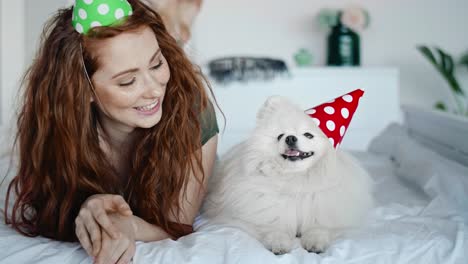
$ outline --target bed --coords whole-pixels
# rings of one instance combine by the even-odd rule
[[[309,253],[300,247],[298,242],[291,253],[277,256],[268,251],[257,241],[240,230],[226,226],[210,225],[202,218],[197,218],[195,225],[197,232],[176,241],[169,240],[147,243],[138,242],[134,263],[425,263],[449,263],[460,264],[468,262],[468,167],[436,151],[415,139],[413,131],[405,121],[399,107],[397,81],[383,90],[378,90],[372,85],[378,78],[398,78],[394,71],[387,71],[383,77],[376,74],[359,77],[360,73],[351,74],[330,72],[328,77],[322,74],[304,76],[294,80],[275,81],[271,83],[236,85],[228,87],[215,87],[215,92],[227,118],[226,128],[220,139],[220,156],[231,146],[248,134],[254,123],[252,119],[259,104],[272,91],[265,88],[270,87],[276,93],[288,95],[306,107],[309,101],[303,98],[308,94],[300,88],[303,82],[319,84],[328,87],[324,97],[331,99],[348,91],[342,85],[358,82],[360,87],[366,90],[367,99],[363,100],[349,129],[342,146],[350,151],[370,173],[375,181],[377,206],[371,211],[363,227],[350,231],[343,237],[337,240],[322,254]],[[77,243],[63,243],[39,237],[35,238],[23,237],[0,221],[0,263],[93,263]],[[3,155],[0,164],[2,175],[9,165],[9,155]],[[381,112],[380,119],[374,122],[365,122],[373,114]],[[386,105],[385,110],[374,110],[375,105]],[[315,98],[310,107],[326,98]],[[239,101],[234,104],[233,94],[237,94]],[[4,183],[1,187],[2,200],[5,189]],[[290,85],[287,90],[279,89],[284,85]],[[239,116],[238,109],[244,114]]]

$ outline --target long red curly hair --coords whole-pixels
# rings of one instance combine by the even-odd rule
[[[204,79],[199,69],[190,62],[176,42],[167,32],[160,16],[145,5],[136,0],[129,0],[134,13],[118,26],[94,28],[86,36],[78,33],[72,26],[72,7],[59,10],[44,29],[40,48],[32,65],[26,73],[23,82],[24,89],[23,101],[18,118],[15,144],[19,152],[19,165],[17,174],[9,185],[5,206],[5,222],[26,236],[42,236],[64,241],[77,241],[74,229],[74,221],[83,202],[92,194],[121,194],[127,200],[134,214],[164,229],[177,238],[179,230],[169,222],[169,215],[179,215],[180,208],[179,201],[184,192],[191,171],[203,170],[201,160],[200,124],[199,115],[208,105],[208,97],[204,87]],[[141,29],[148,26],[153,30],[170,69],[171,77],[167,85],[162,118],[157,125],[149,129],[137,129],[137,143],[133,146],[130,164],[131,172],[127,182],[122,183],[100,147],[98,138],[96,106],[90,102],[93,94],[92,87],[86,77],[85,70],[91,77],[99,66],[98,59],[92,55],[92,44],[128,31]],[[8,205],[11,194],[17,197],[9,214]]]

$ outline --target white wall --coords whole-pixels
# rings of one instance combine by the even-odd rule
[[[0,125],[9,127],[14,120],[12,116],[17,109],[20,81],[26,69],[30,64],[34,56],[39,40],[43,25],[50,15],[58,9],[66,4],[69,0],[13,0],[15,1],[0,0],[0,46],[1,50],[0,63]]]
[[[11,1],[1,0],[0,15],[0,30],[1,48],[0,52],[1,56],[0,65],[1,76],[0,87],[0,124],[4,125],[11,121],[11,116],[15,111],[15,97],[16,97],[19,85],[19,81],[24,71],[24,52],[25,48],[24,33],[24,4],[23,0],[19,0]]]
[[[401,98],[403,103],[430,107],[438,99],[449,98],[447,85],[431,66],[415,49],[416,44],[436,44],[457,56],[468,49],[468,35],[463,25],[468,25],[468,0],[357,0],[353,1],[339,0],[254,0],[204,0],[201,11],[194,28],[192,44],[192,51],[199,62],[203,63],[218,56],[233,55],[262,55],[283,58],[292,66],[291,55],[303,46],[314,52],[317,65],[323,65],[325,56],[325,40],[327,32],[320,30],[315,23],[315,15],[321,7],[342,7],[350,3],[360,4],[369,10],[371,17],[371,26],[361,34],[363,66],[395,66],[400,69],[401,83]],[[69,0],[1,0],[1,79],[2,117],[8,116],[4,110],[9,110],[9,106],[5,103],[17,91],[19,78],[33,57],[43,24],[51,13],[70,2]]]
[[[67,0],[24,0],[28,3],[25,8],[25,36],[27,45],[26,46],[26,54],[25,58],[28,65],[35,54],[37,46],[39,45],[39,39],[43,29],[44,24],[50,17],[53,14],[60,8],[64,7],[69,1]]]
[[[317,65],[323,65],[325,61],[326,32],[317,27],[315,19],[318,10],[324,7],[342,7],[353,3],[363,6],[370,12],[371,20],[370,27],[361,34],[361,60],[363,66],[398,66],[401,74],[401,99],[403,103],[431,107],[434,102],[440,98],[449,98],[448,87],[443,80],[427,61],[416,51],[416,45],[421,44],[438,45],[458,57],[464,51],[468,51],[468,36],[466,29],[468,22],[468,0],[356,0],[352,1],[340,0],[254,0],[204,0],[201,13],[197,19],[194,31],[193,48],[198,61],[203,62],[219,56],[234,55],[264,55],[282,58],[292,65],[291,55],[303,46],[314,53]]]

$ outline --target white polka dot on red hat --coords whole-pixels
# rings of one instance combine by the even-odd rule
[[[326,123],[326,126],[329,131],[334,131],[335,129],[335,124],[332,120],[328,120]]]
[[[346,129],[345,126],[341,126],[340,129],[340,136],[343,136],[345,132]]]
[[[318,126],[320,125],[320,120],[316,118],[313,118],[314,123]]]
[[[329,106],[328,106],[324,108],[324,110],[327,114],[331,115],[335,113],[335,109],[333,107]]]
[[[347,119],[349,116],[349,110],[347,108],[343,108],[341,109],[341,113],[343,117],[343,118]]]
[[[305,111],[305,113],[311,115],[316,113],[316,110],[314,109],[309,109]]]
[[[333,138],[329,138],[330,143],[334,146],[334,139]]]
[[[348,95],[344,95],[342,98],[343,100],[349,103],[353,101],[353,97],[351,95],[347,94]]]

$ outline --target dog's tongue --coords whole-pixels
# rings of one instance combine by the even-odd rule
[[[298,156],[300,153],[298,150],[290,149],[286,151],[285,154],[285,155],[290,156]]]

